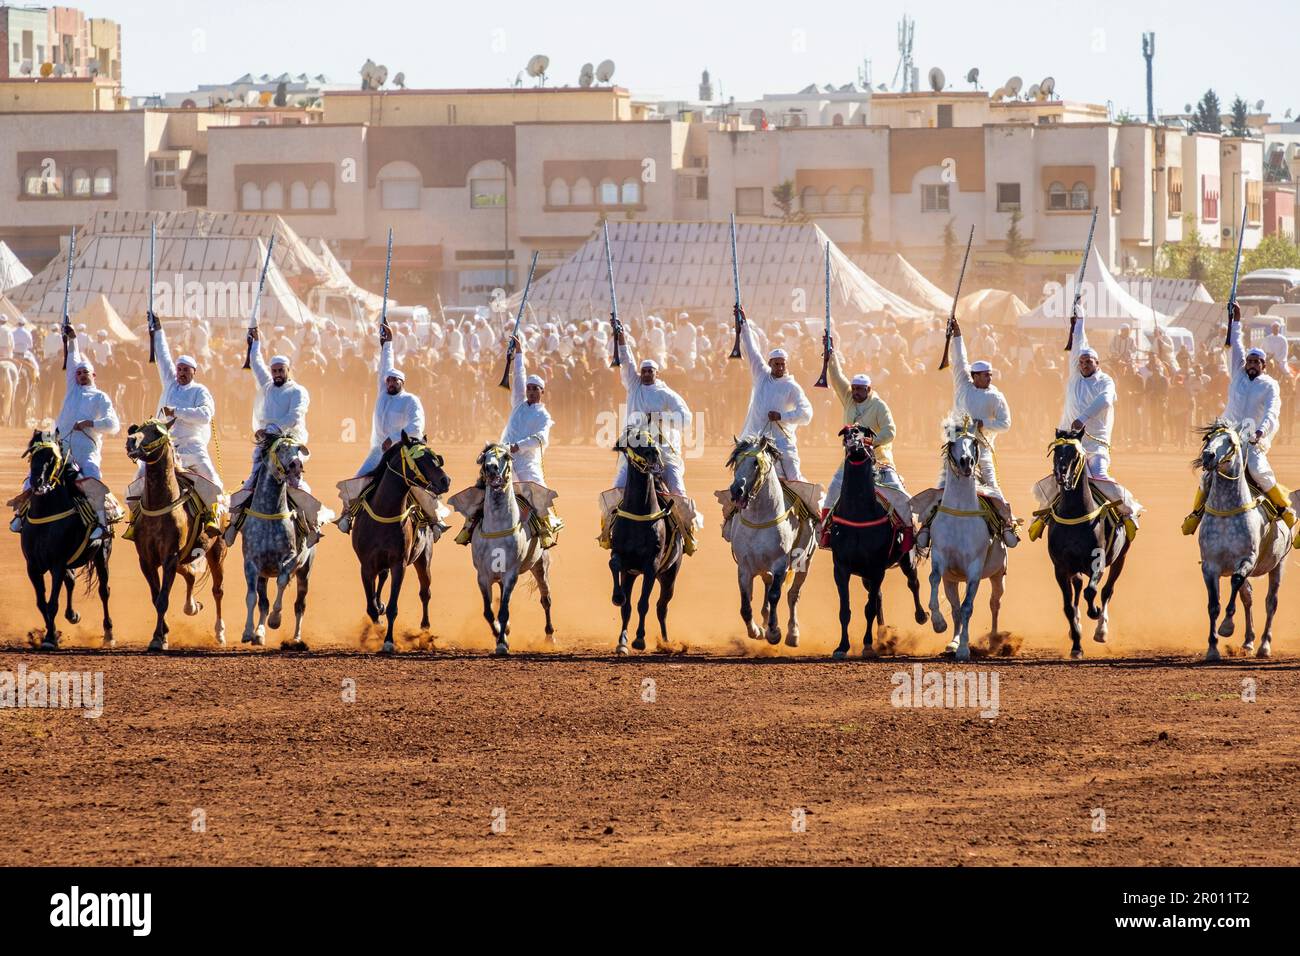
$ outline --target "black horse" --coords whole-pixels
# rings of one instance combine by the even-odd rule
[[[1064,613],[1069,624],[1072,645],[1071,659],[1083,658],[1078,602],[1081,591],[1086,600],[1088,617],[1098,621],[1094,641],[1105,643],[1108,627],[1108,605],[1124,565],[1131,542],[1121,520],[1107,503],[1098,504],[1092,492],[1082,441],[1084,431],[1057,430],[1050,448],[1054,476],[1060,488],[1059,498],[1047,509],[1048,524],[1047,539],[1048,548],[1062,596]],[[1096,601],[1102,576],[1109,566],[1110,571],[1100,592],[1100,605]]]
[[[90,540],[91,525],[84,514],[90,506],[76,485],[81,469],[65,454],[57,432],[52,435],[36,431],[23,455],[29,459],[30,504],[24,519],[20,536],[21,547],[45,627],[41,650],[58,649],[59,637],[55,627],[61,587],[67,590],[66,620],[75,625],[81,617],[73,608],[73,594],[77,570],[85,570],[87,591],[96,584],[103,607],[104,647],[114,645],[113,627],[108,607],[110,593],[108,567],[112,537]],[[46,594],[46,575],[53,581],[48,600]]]
[[[612,602],[621,609],[621,628],[616,654],[628,654],[627,630],[631,612],[633,580],[638,574],[644,578],[638,606],[639,621],[632,649],[645,650],[645,621],[653,585],[658,581],[660,589],[656,610],[660,628],[660,646],[667,642],[666,618],[683,554],[683,540],[672,524],[669,505],[661,503],[657,476],[662,470],[660,450],[647,430],[629,427],[615,446],[615,451],[627,457],[626,484],[621,503],[612,518],[610,567],[613,579]]]
[[[850,578],[860,576],[868,592],[868,602],[865,608],[866,626],[863,642],[863,657],[873,656],[873,623],[884,623],[881,589],[886,570],[898,563],[907,578],[913,596],[917,623],[925,623],[928,617],[919,602],[919,586],[909,536],[894,524],[889,510],[875,493],[875,462],[870,431],[853,424],[841,430],[845,453],[840,496],[831,514],[830,546],[834,565],[834,578],[839,596],[840,643],[834,652],[835,659],[844,659],[849,649],[848,625],[852,615],[849,593]]]

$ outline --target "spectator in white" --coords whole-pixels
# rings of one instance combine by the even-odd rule
[[[44,358],[48,361],[60,356],[62,351],[62,337],[57,323],[51,323],[48,330],[42,340],[42,350]],[[15,358],[19,355],[16,351]]]
[[[93,360],[97,365],[105,365],[110,361],[113,351],[113,346],[107,330],[101,329],[96,334],[96,340],[90,347]]]
[[[678,315],[678,323],[672,339],[672,352],[674,357],[681,366],[687,370],[692,370],[696,363],[699,334],[696,328],[689,320],[688,313],[683,312]]]
[[[0,361],[12,361],[13,357],[13,331],[9,324],[9,319],[7,315],[0,315]]]
[[[34,342],[30,324],[25,316],[21,316],[12,332],[13,340],[14,358],[26,360],[34,368],[39,367],[36,358],[33,352]],[[62,340],[60,336],[58,353],[62,353]]]
[[[787,372],[788,353],[778,348],[770,351],[765,362],[761,353],[757,335],[751,324],[744,320],[742,311],[741,341],[743,354],[750,366],[753,383],[748,412],[741,433],[743,437],[771,436],[781,454],[779,473],[788,481],[806,481],[802,474],[796,435],[797,428],[810,423],[813,416],[813,408],[802,388]]]
[[[1111,340],[1108,350],[1109,359],[1114,363],[1129,362],[1133,360],[1136,349],[1136,344],[1132,334],[1131,325],[1126,323],[1121,325],[1115,337]]]
[[[1271,324],[1269,334],[1263,338],[1262,349],[1272,361],[1280,367],[1284,367],[1288,358],[1289,343],[1281,321],[1274,320]]]

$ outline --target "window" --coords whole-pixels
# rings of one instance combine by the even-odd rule
[[[384,166],[378,174],[381,208],[387,210],[410,210],[419,209],[421,205],[422,178],[419,171],[413,164],[402,161],[395,161]]]
[[[1262,200],[1262,182],[1246,180],[1246,189],[1247,219],[1248,224],[1262,224],[1263,207]]]
[[[600,185],[600,204],[607,206],[619,204],[619,190],[618,185],[611,180],[603,180]]]
[[[1217,222],[1219,217],[1219,176],[1202,175],[1202,219],[1207,222]]]
[[[178,162],[177,158],[157,157],[152,160],[152,182],[153,188],[160,189],[176,188],[178,184]]]
[[[639,183],[635,180],[628,179],[624,181],[621,187],[621,202],[625,205],[634,205],[640,203],[640,194]]]
[[[253,211],[262,209],[262,196],[261,191],[257,184],[252,182],[245,182],[241,189],[241,199],[240,201],[241,209],[247,211]]]
[[[820,195],[813,187],[809,186],[800,191],[800,208],[803,212],[811,214],[819,213],[823,211],[822,200]]]
[[[308,189],[305,183],[301,181],[295,181],[290,185],[289,200],[290,208],[294,210],[301,210],[309,208],[310,202]]]
[[[331,209],[333,205],[330,186],[325,180],[318,180],[312,186],[310,198],[310,205],[312,209]]]
[[[843,213],[847,207],[847,202],[844,194],[837,186],[832,186],[827,189],[823,199],[825,213]]]
[[[844,125],[844,119],[843,115],[838,113],[833,116],[832,122],[832,126],[839,127]]]
[[[1020,183],[997,183],[997,211],[1001,213],[1015,212],[1021,209]]]
[[[1112,213],[1115,214],[1122,212],[1122,171],[1120,167],[1112,167],[1110,171],[1111,184],[1110,185],[1111,191]]]
[[[100,167],[95,170],[92,186],[94,196],[104,196],[111,195],[114,190],[114,179],[112,171],[104,167]]]
[[[866,195],[865,188],[860,186],[855,186],[850,190],[848,198],[848,208],[850,212],[861,213],[865,210]]]
[[[950,104],[942,104],[937,106],[937,128],[951,128],[953,125],[953,106]]]
[[[764,191],[762,187],[744,187],[735,189],[735,200],[736,214],[742,216],[762,216],[764,211]]]
[[[90,197],[92,190],[92,183],[90,174],[88,170],[84,168],[78,168],[73,171],[72,178],[72,195],[76,197]]]
[[[493,178],[479,178],[470,180],[471,208],[475,209],[488,208],[503,208],[506,204],[506,182],[503,176]]]
[[[1077,181],[1071,189],[1070,198],[1070,208],[1074,210],[1085,210],[1089,209],[1091,205],[1090,196],[1090,191],[1086,184]]]
[[[1063,184],[1059,182],[1053,182],[1049,187],[1048,210],[1064,210],[1069,207],[1068,196],[1067,192]]]
[[[563,179],[555,178],[550,184],[548,188],[548,196],[547,203],[551,206],[566,206],[570,204],[570,190],[568,185]]]
[[[46,181],[40,168],[30,168],[24,174],[24,193],[29,196],[41,196],[46,194]]]
[[[580,178],[573,184],[570,195],[572,205],[589,207],[594,205],[594,199],[593,188],[589,180],[585,178]]]
[[[270,210],[276,210],[283,209],[285,205],[284,200],[284,190],[282,185],[278,182],[272,182],[267,184],[263,192],[263,208]]]
[[[922,185],[921,201],[921,212],[949,212],[949,184],[939,184],[937,185]]]
[[[1168,218],[1173,219],[1180,218],[1182,213],[1182,196],[1183,180],[1181,167],[1170,167],[1167,171]]]
[[[448,125],[457,125],[457,109],[455,104],[447,104],[447,121]]]

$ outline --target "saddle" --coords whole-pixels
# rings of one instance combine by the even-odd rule
[[[1106,543],[1105,550],[1109,553],[1114,545],[1119,529],[1123,527],[1123,522],[1116,510],[1119,500],[1109,498],[1094,484],[1089,485],[1095,508],[1089,515],[1066,519],[1057,515],[1056,509],[1062,495],[1058,491],[1047,507],[1033,512],[1033,518],[1042,520],[1045,530],[1047,525],[1053,523],[1068,525],[1086,524],[1099,517],[1102,523],[1103,533]],[[1031,540],[1036,540],[1038,536],[1031,533]]]
[[[992,538],[1000,540],[1009,523],[999,509],[1000,501],[991,495],[977,491],[979,509]],[[941,506],[943,488],[932,488],[918,494],[912,500],[913,512],[924,516],[921,522],[921,529],[929,529]]]

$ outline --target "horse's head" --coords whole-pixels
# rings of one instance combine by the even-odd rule
[[[770,437],[763,436],[758,438],[747,438],[736,441],[731,454],[726,464],[732,468],[734,477],[729,489],[732,502],[742,511],[747,507],[773,467],[780,459],[780,453]]]
[[[175,423],[175,418],[165,421],[155,418],[138,425],[133,424],[129,427],[125,444],[126,454],[132,461],[143,461],[147,464],[154,463],[162,458],[171,439],[170,428]]]
[[[1049,446],[1049,453],[1053,463],[1052,467],[1053,475],[1062,491],[1071,491],[1077,486],[1085,470],[1086,456],[1082,443],[1084,430],[1063,430],[1057,429],[1053,441]]]
[[[1240,454],[1243,441],[1242,437],[1231,423],[1223,419],[1217,419],[1200,430],[1203,444],[1201,455],[1192,463],[1206,472],[1217,472],[1223,477],[1239,477],[1240,469],[1237,476],[1230,476],[1224,473],[1224,469]]]
[[[632,425],[627,427],[615,447],[615,451],[625,455],[630,466],[643,473],[650,475],[659,475],[663,469],[662,453],[652,433],[644,427]]]
[[[429,447],[424,437],[418,438],[409,435],[403,430],[399,444],[399,451],[402,475],[409,484],[420,486],[436,495],[444,494],[450,488],[450,476],[443,470],[444,458]]]
[[[512,457],[507,446],[499,443],[488,443],[476,461],[480,466],[480,479],[485,487],[498,492],[511,481]]]
[[[969,418],[958,421],[945,422],[944,429],[945,440],[944,453],[947,465],[954,473],[961,477],[971,477],[977,468],[982,450],[980,442]]]
[[[870,460],[874,465],[874,440],[875,436],[872,430],[856,424],[843,427],[839,432],[845,451],[845,460],[856,465]]]
[[[68,470],[76,472],[76,465],[68,459],[58,431],[46,432],[36,430],[22,456],[29,459],[29,485],[33,495],[40,496],[53,490],[64,478]]]
[[[282,433],[269,432],[264,438],[266,459],[270,461],[275,479],[282,483],[298,480],[302,475],[305,463],[310,454],[308,448],[297,439],[293,431]]]

